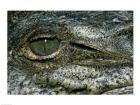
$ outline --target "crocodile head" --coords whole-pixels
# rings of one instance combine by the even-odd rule
[[[129,94],[133,92],[132,88],[133,82],[133,11],[66,11],[44,11],[40,12],[18,11],[9,11],[8,14],[8,94],[104,94]]]

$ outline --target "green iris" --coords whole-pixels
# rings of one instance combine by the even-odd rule
[[[42,39],[36,40],[30,43],[30,47],[33,52],[34,53],[40,56],[46,56],[51,54],[57,51],[59,47],[59,41],[56,39],[44,39],[46,38]]]

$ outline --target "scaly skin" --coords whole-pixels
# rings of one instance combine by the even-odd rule
[[[8,14],[8,94],[132,94],[133,92],[133,11],[84,11],[86,12],[78,11],[49,11],[51,12],[45,11],[40,12],[38,11],[34,12],[20,11],[9,11]],[[38,39],[40,37],[55,37],[59,42],[59,47],[57,51],[52,54],[45,56],[41,56],[33,52],[30,48],[30,44],[34,39]]]

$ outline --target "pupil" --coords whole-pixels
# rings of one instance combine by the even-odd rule
[[[30,43],[30,47],[33,53],[34,53],[40,56],[46,56],[51,54],[57,51],[59,47],[59,41],[56,39],[39,39],[41,40],[37,40]]]

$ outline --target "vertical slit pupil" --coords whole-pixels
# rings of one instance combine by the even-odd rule
[[[34,41],[33,40],[30,44],[30,47],[33,53],[34,53],[40,56],[46,56],[51,54],[57,51],[59,47],[59,41],[56,39],[39,39]]]

